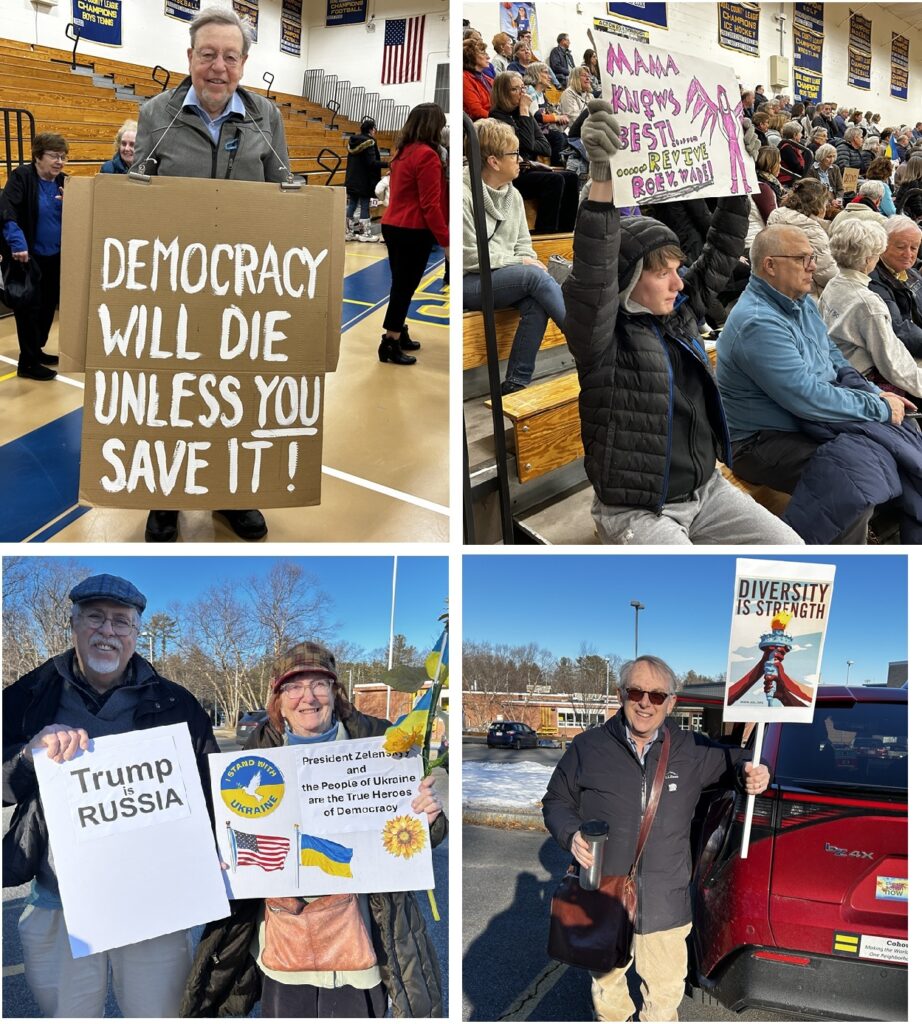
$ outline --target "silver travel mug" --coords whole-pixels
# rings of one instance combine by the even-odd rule
[[[580,828],[580,833],[583,839],[591,846],[592,863],[590,868],[580,867],[580,885],[585,890],[598,890],[601,880],[605,846],[609,836],[609,823],[599,820],[592,820],[583,823]]]

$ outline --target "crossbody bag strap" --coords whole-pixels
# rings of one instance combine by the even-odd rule
[[[671,740],[669,728],[664,724],[664,739],[651,793],[641,824],[634,861],[631,870],[633,875],[652,827],[653,821],[657,811],[668,762]]]

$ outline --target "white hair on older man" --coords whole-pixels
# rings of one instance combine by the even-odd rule
[[[879,257],[887,247],[887,234],[880,222],[859,218],[851,218],[837,227],[830,237],[830,251],[839,268],[863,271],[871,257]]]
[[[194,49],[197,32],[208,24],[228,25],[239,29],[242,36],[242,56],[246,57],[253,39],[253,31],[249,21],[239,16],[233,9],[216,6],[210,6],[200,11],[189,26],[191,44]]]
[[[907,231],[911,231],[922,234],[922,228],[911,218],[907,216],[898,214],[887,218],[885,229],[888,237]]]
[[[861,184],[858,190],[858,194],[866,196],[875,201],[875,203],[879,204],[884,195],[884,183],[877,180],[867,180]]]

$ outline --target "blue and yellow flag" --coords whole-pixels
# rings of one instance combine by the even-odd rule
[[[431,680],[447,685],[449,672],[448,665],[448,630],[444,628],[442,633],[435,643],[432,650],[426,658],[426,670]],[[441,652],[441,666],[439,664]],[[442,649],[444,643],[444,652]]]
[[[419,698],[408,713],[402,716],[395,721],[394,725],[409,733],[419,731],[421,736],[424,735],[432,697],[432,689],[428,688]]]
[[[314,866],[318,867],[327,874],[349,878],[353,877],[351,869],[353,850],[331,841],[320,838],[302,834],[300,838],[300,861],[302,866]]]

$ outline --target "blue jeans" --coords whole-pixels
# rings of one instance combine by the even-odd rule
[[[507,364],[506,380],[525,386],[530,383],[535,367],[535,362],[549,319],[563,330],[565,310],[561,287],[547,271],[534,265],[513,265],[491,271],[495,309],[516,307],[520,315],[520,320],[514,337]],[[480,276],[475,272],[463,276],[463,305],[465,310],[482,310]]]
[[[358,194],[347,191],[347,199],[346,216],[348,221],[352,220],[357,208],[360,210],[360,219],[367,220],[370,216],[370,197],[359,196]]]

